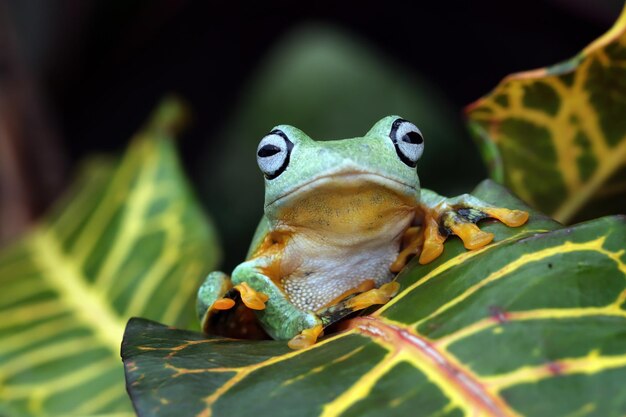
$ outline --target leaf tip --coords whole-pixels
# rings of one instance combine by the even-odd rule
[[[191,120],[191,112],[190,107],[186,101],[176,94],[172,93],[163,98],[150,117],[146,130],[151,131],[163,132],[169,136],[174,137],[181,133],[189,124]]]

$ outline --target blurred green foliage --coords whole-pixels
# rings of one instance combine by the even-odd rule
[[[185,111],[178,100],[170,99],[163,102],[148,125],[135,137],[121,160],[99,157],[87,161],[76,182],[46,218],[20,241],[0,252],[0,416],[67,416],[106,415],[128,417],[134,414],[124,388],[124,376],[119,357],[119,346],[126,321],[133,316],[148,316],[176,326],[197,328],[193,305],[198,285],[209,270],[216,267],[220,253],[213,226],[205,216],[190,189],[179,163],[173,138],[185,119]]]

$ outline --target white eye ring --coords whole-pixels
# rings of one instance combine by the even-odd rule
[[[275,129],[262,139],[259,144],[257,150],[257,162],[262,172],[268,180],[276,178],[285,170],[288,165],[293,144],[282,131]]]
[[[424,141],[421,132],[414,124],[403,119],[396,119],[393,124],[390,134],[390,137],[395,146],[396,151],[401,160],[407,165],[414,168],[417,164],[417,162],[422,155],[424,148]]]

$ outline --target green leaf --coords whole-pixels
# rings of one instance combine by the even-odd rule
[[[441,258],[425,267],[413,262],[397,277],[403,288],[398,296],[374,313],[347,321],[347,331],[326,337],[310,349],[290,351],[285,342],[230,340],[174,329],[139,318],[129,321],[122,347],[129,393],[140,416],[194,415],[199,416],[315,416],[419,415],[428,416],[623,416],[626,412],[626,265],[626,218],[608,217],[566,228],[533,211],[528,225],[511,229],[496,222],[483,222],[483,228],[496,234],[496,242],[478,251],[467,252],[457,238],[450,239]],[[484,182],[472,193],[487,201],[516,209],[525,206],[493,182]]]
[[[202,213],[183,176],[171,136],[176,133],[184,115],[180,102],[170,99],[162,103],[153,119],[133,141],[123,159],[119,161],[103,158],[94,159],[84,167],[78,180],[50,216],[21,241],[0,252],[0,416],[83,416],[90,415],[129,416],[133,415],[124,387],[122,366],[119,362],[119,345],[127,319],[136,314],[179,326],[187,326],[193,318],[193,297],[201,279],[216,263],[218,255],[213,228]]]
[[[552,67],[510,75],[503,80],[492,92],[467,108],[470,129],[474,134],[490,167],[492,178],[503,183],[532,205],[562,222],[592,218],[602,215],[626,212],[626,73],[626,7],[614,27],[572,59]]]

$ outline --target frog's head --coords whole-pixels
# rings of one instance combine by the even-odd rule
[[[340,204],[346,205],[345,198],[360,199],[387,199],[393,194],[395,201],[414,202],[419,198],[419,182],[416,167],[424,146],[421,133],[415,125],[397,116],[388,116],[379,121],[362,137],[330,141],[315,141],[297,128],[286,125],[277,126],[261,140],[257,150],[257,161],[265,177],[265,211],[269,218],[282,217],[278,212],[306,200],[307,211],[315,210],[311,205],[317,205],[319,210],[329,210]],[[337,200],[341,194],[343,202]]]

